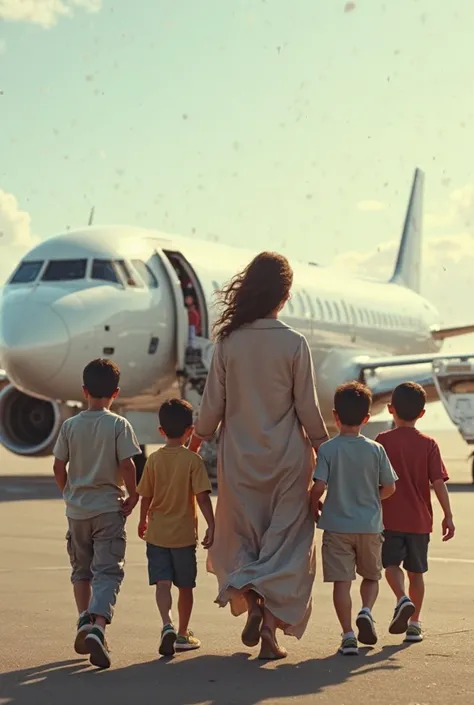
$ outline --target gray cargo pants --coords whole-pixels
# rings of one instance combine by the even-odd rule
[[[105,617],[107,624],[111,622],[116,601],[124,575],[124,563],[126,544],[125,517],[118,512],[113,512],[99,515],[91,519],[79,520],[68,518],[69,528],[66,536],[67,548],[72,569],[71,583],[84,580],[91,582],[92,594],[89,610],[90,614]]]

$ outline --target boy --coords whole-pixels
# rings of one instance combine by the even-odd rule
[[[202,545],[207,549],[212,545],[214,534],[214,515],[210,497],[211,486],[203,459],[184,446],[193,431],[193,409],[188,402],[178,399],[171,399],[163,404],[159,411],[160,432],[166,439],[166,445],[149,456],[137,491],[141,497],[140,523],[138,529],[139,536],[147,541],[149,585],[156,585],[156,601],[163,623],[159,652],[162,656],[171,656],[177,651],[197,649],[202,644],[188,629],[193,605],[193,590],[196,584],[197,568],[196,558],[197,526],[196,499],[208,527]],[[178,609],[179,621],[178,632],[174,627],[171,615],[172,600],[171,593],[172,582],[179,590]]]
[[[442,524],[443,542],[452,539],[455,531],[448,493],[445,483],[448,477],[438,446],[435,440],[421,433],[415,428],[417,420],[423,417],[426,398],[425,390],[419,384],[408,382],[398,386],[393,392],[391,403],[388,407],[397,428],[380,434],[377,439],[383,446],[399,477],[396,494],[383,504],[384,534],[385,538],[382,555],[386,578],[398,601],[389,630],[393,634],[405,634],[405,642],[421,642],[423,637],[419,620],[424,594],[424,574],[428,569],[428,546],[433,526],[433,514],[430,496],[430,482],[444,513]],[[404,574],[400,567],[401,562],[408,575],[409,587],[409,598],[406,594]]]
[[[105,633],[106,625],[111,623],[115,603],[124,575],[123,569],[126,545],[125,520],[137,503],[136,472],[133,457],[141,451],[132,428],[127,420],[108,410],[119,392],[120,371],[115,363],[106,359],[96,359],[88,364],[83,371],[83,391],[88,403],[88,409],[65,421],[61,428],[54,450],[54,476],[65,500],[69,528],[66,538],[72,570],[71,580],[79,616],[74,650],[80,654],[90,654],[90,663],[101,668],[108,668],[111,664]],[[123,482],[128,492],[128,498],[124,499]]]
[[[319,528],[323,529],[322,554],[324,582],[333,582],[333,599],[336,612],[342,628],[342,641],[339,651],[344,655],[358,654],[358,641],[371,646],[378,642],[371,611],[377,598],[381,576],[382,522],[381,501],[394,493],[397,477],[381,445],[361,435],[359,428],[369,420],[372,396],[368,388],[356,381],[338,386],[334,399],[334,417],[340,434],[321,445],[318,452],[311,498],[313,510]],[[356,571],[362,578],[361,589],[362,608],[356,619],[358,634],[357,640],[352,627],[351,584],[356,578]],[[327,496],[319,518],[319,501],[327,489]]]

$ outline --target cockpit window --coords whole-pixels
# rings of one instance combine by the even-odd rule
[[[148,287],[149,288],[158,288],[158,283],[156,278],[154,274],[151,270],[146,263],[140,260],[135,259],[131,261],[133,265],[138,272],[140,276]]]
[[[119,279],[114,266],[113,262],[109,260],[94,259],[92,264],[91,279],[115,283],[119,283]]]
[[[120,272],[128,286],[132,286],[133,287],[138,286],[128,266],[124,260],[117,260],[116,264],[120,271]]]
[[[42,281],[54,282],[57,281],[65,281],[80,280],[85,278],[86,273],[87,259],[78,259],[76,260],[53,260],[49,262],[42,277]]]
[[[38,276],[43,265],[43,261],[23,261],[18,267],[11,278],[9,283],[14,284],[25,284],[34,282]]]

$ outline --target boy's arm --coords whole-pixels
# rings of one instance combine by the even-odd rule
[[[66,469],[67,465],[67,461],[65,461],[55,458],[53,466],[53,470],[56,482],[61,492],[64,492],[67,482],[67,471]]]
[[[130,515],[138,502],[139,496],[137,493],[136,478],[136,467],[132,456],[121,461],[119,467],[120,472],[124,482],[128,495],[128,497],[123,502],[121,511],[126,516]]]
[[[207,549],[211,547],[214,540],[215,522],[213,509],[209,491],[205,491],[197,494],[196,497],[197,502],[207,524],[207,530],[204,538],[202,542],[203,547]]]
[[[154,481],[153,462],[150,458],[146,461],[142,477],[137,488],[137,494],[141,497],[140,512],[140,517],[138,529],[138,534],[141,538],[145,538],[145,534],[148,527],[148,516],[149,510],[154,494]]]
[[[442,540],[447,541],[453,538],[455,533],[455,526],[453,520],[452,512],[450,504],[450,500],[447,488],[443,477],[433,483],[433,488],[444,514],[444,517],[442,521]]]
[[[383,500],[388,498],[394,494],[396,490],[395,482],[399,479],[393,468],[384,447],[380,444],[378,445],[379,459],[379,491],[380,499]]]
[[[214,539],[214,530],[215,522],[213,509],[210,496],[212,488],[204,462],[199,456],[194,456],[191,471],[191,480],[192,490],[196,498],[197,502],[207,524],[207,530],[204,538],[202,544],[205,548],[210,548]]]
[[[141,453],[141,450],[131,424],[126,419],[120,418],[121,427],[116,439],[116,447],[117,457],[119,461],[119,469],[123,479],[128,495],[122,506],[122,512],[127,516],[131,514],[139,499],[136,486],[136,468],[133,457]]]
[[[443,511],[444,515],[442,523],[442,531],[443,541],[449,540],[454,537],[455,530],[449,496],[447,488],[445,484],[449,477],[446,468],[442,459],[438,444],[433,439],[429,457],[429,462],[428,466],[429,474],[429,478],[439,503]]]
[[[68,477],[66,468],[69,460],[69,446],[66,435],[64,424],[61,428],[53,450],[54,459],[53,470],[56,482],[61,492],[64,492],[67,482]]]
[[[138,534],[140,538],[144,539],[148,526],[148,516],[149,508],[153,497],[145,497],[141,496],[140,513],[140,517],[138,529]]]
[[[318,520],[322,509],[321,501],[320,501],[325,492],[326,491],[329,479],[329,462],[324,451],[324,447],[321,447],[317,456],[317,460],[315,470],[313,476],[314,483],[311,492],[311,505],[314,517],[316,521]]]

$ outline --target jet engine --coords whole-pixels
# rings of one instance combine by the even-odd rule
[[[63,403],[35,398],[24,393],[15,388],[10,382],[2,388],[0,384],[0,443],[12,453],[22,456],[36,457],[47,456],[51,454],[62,423],[65,419],[76,414],[78,409]]]

